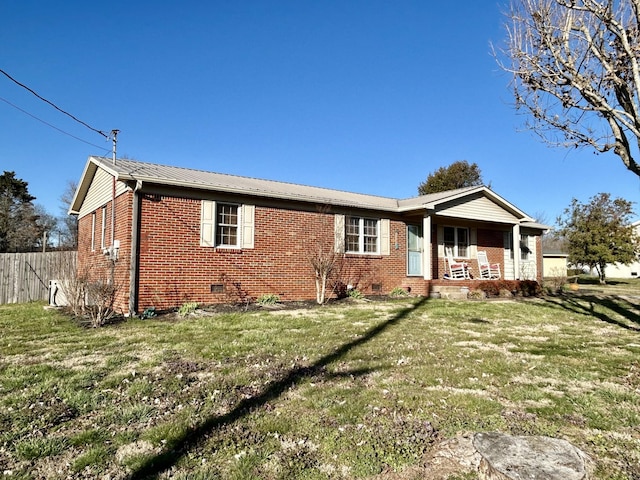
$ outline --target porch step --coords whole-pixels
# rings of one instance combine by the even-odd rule
[[[461,285],[432,285],[431,290],[431,296],[443,298],[448,299],[468,299],[469,287]]]

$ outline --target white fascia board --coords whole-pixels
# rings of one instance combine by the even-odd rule
[[[81,204],[87,192],[98,165],[94,157],[90,156],[88,159],[73,197],[67,213],[70,215],[75,215],[79,214]]]

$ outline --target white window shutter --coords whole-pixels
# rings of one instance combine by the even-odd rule
[[[215,202],[208,200],[201,200],[201,232],[200,245],[202,246],[215,247]]]
[[[344,253],[345,249],[345,216],[337,213],[334,217],[334,248],[336,253]]]
[[[381,255],[390,255],[390,219],[380,219],[380,251]]]
[[[255,205],[246,205],[245,203],[242,207],[241,220],[242,224],[241,247],[245,249],[250,249],[254,248],[255,217]]]

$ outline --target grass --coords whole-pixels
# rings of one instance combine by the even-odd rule
[[[619,281],[614,296],[587,293],[522,301],[455,301],[408,298],[379,301],[354,300],[312,308],[267,308],[246,312],[204,313],[186,318],[161,316],[93,329],[83,328],[59,313],[34,304],[0,306],[0,462],[5,478],[138,478],[305,479],[364,478],[404,471],[420,466],[439,441],[474,432],[491,431],[565,438],[595,459],[595,479],[640,479],[640,302],[635,283],[625,293]],[[449,478],[476,478],[463,472]]]

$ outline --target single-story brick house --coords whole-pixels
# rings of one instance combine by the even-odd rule
[[[428,295],[435,284],[449,282],[472,287],[479,277],[476,252],[485,250],[490,261],[500,263],[501,279],[542,279],[541,238],[546,228],[484,185],[404,199],[390,198],[120,159],[90,156],[86,165],[69,211],[79,217],[78,270],[106,278],[109,270],[118,287],[117,308],[126,314],[141,313],[145,308],[168,309],[192,300],[201,304],[225,303],[234,298],[256,298],[265,294],[278,294],[283,301],[316,298],[315,276],[310,259],[319,252],[334,252],[340,258],[340,283],[353,285],[366,294],[385,294],[399,286],[419,295]],[[468,264],[469,277],[459,280],[449,279],[444,251]]]

